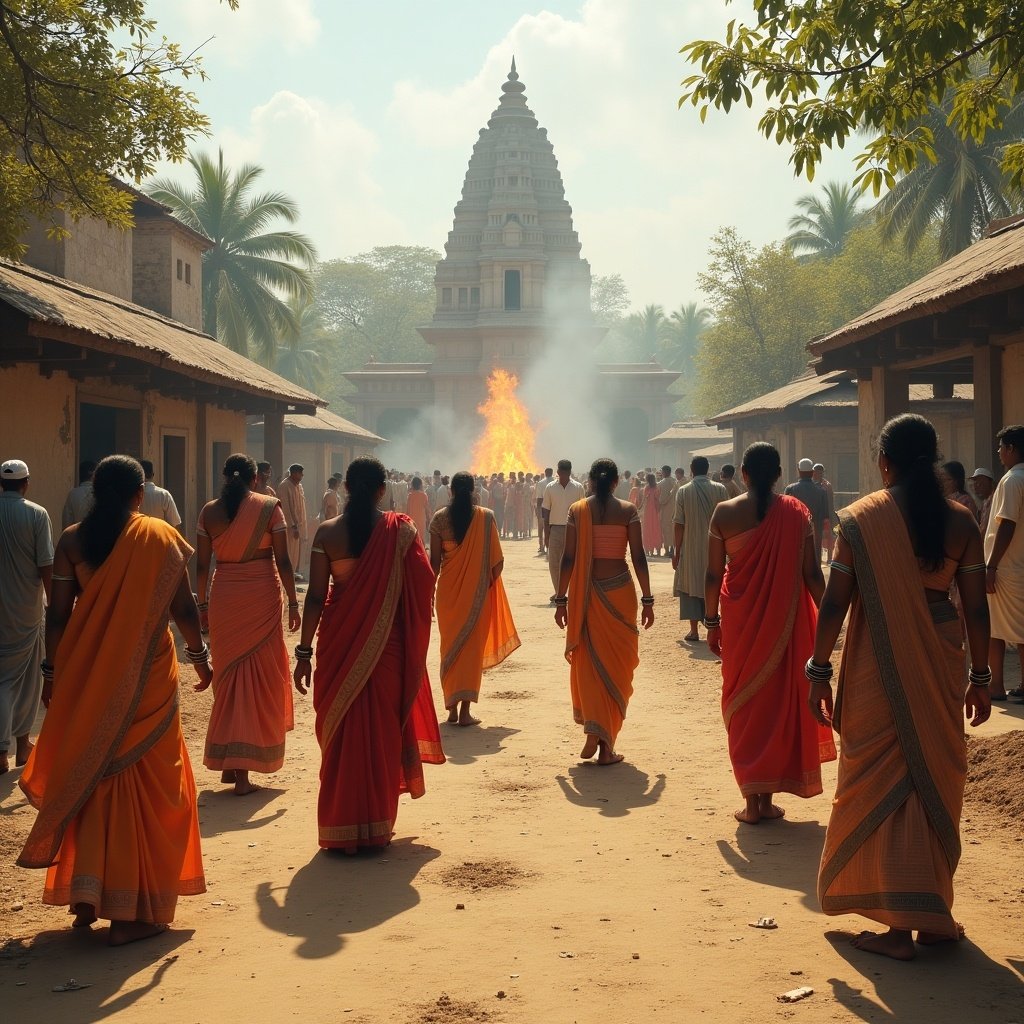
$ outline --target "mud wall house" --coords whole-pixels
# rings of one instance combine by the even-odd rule
[[[935,401],[948,401],[958,387],[971,385],[973,398],[969,426],[960,425],[961,437],[947,431],[942,439],[944,451],[971,468],[980,465],[1002,473],[994,452],[996,432],[1006,423],[1024,423],[1024,216],[993,223],[982,239],[834,332],[810,343],[814,369],[822,378],[840,370],[849,370],[857,380],[858,412],[856,424],[862,486],[878,479],[871,447],[886,419],[913,408],[912,388],[928,388]]]
[[[798,460],[805,457],[824,464],[840,507],[876,486],[878,475],[870,451],[865,459],[858,433],[859,384],[851,371],[833,371],[818,376],[812,368],[788,384],[708,419],[708,424],[732,432],[733,462],[739,467],[744,449],[756,441],[767,441],[775,445],[781,455],[783,482],[796,480]],[[908,385],[907,408],[926,416],[936,425],[941,441],[944,458],[970,462],[974,459],[973,387],[958,383],[945,395],[924,384]]]
[[[659,468],[665,464],[671,465],[673,469],[682,468],[689,472],[690,461],[698,454],[704,454],[701,450],[711,445],[719,446],[729,441],[730,437],[714,426],[710,426],[702,421],[676,421],[662,433],[648,440],[649,451],[648,458],[651,465]]]
[[[167,209],[132,189],[136,227],[126,232],[89,218],[65,225],[71,234],[61,240],[48,236],[43,224],[32,227],[25,239],[29,247],[23,264],[0,260],[0,446],[3,458],[21,457],[30,465],[32,499],[45,506],[58,530],[66,493],[76,483],[78,462],[118,452],[152,460],[157,481],[172,491],[183,519],[182,530],[193,542],[198,509],[220,489],[220,468],[227,454],[246,449],[246,415],[260,415],[266,424],[266,449],[279,466],[283,460],[285,414],[314,412],[323,400],[217,343],[201,331],[202,253],[211,243],[173,218]]]
[[[289,414],[284,417],[284,450],[282,463],[274,465],[274,485],[285,476],[288,465],[298,463],[304,466],[303,483],[311,527],[318,514],[321,499],[327,488],[327,480],[333,474],[343,475],[349,464],[359,456],[374,455],[378,446],[387,443],[385,439],[336,414],[320,408],[315,415]],[[257,460],[263,458],[264,421],[257,419],[249,422],[247,451]]]

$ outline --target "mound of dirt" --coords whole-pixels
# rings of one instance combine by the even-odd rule
[[[485,1022],[493,1019],[492,1014],[482,1008],[478,1003],[454,999],[443,993],[434,1003],[427,1003],[421,1007],[417,1018],[418,1024],[476,1024],[476,1022]]]
[[[1024,759],[1024,730],[1017,730],[990,738],[968,738],[968,773],[965,796],[968,801],[986,806],[1003,826],[1010,828],[1020,834],[1024,834],[1024,789],[1021,785],[1020,774]]]
[[[514,890],[531,875],[510,861],[495,859],[489,859],[473,862],[465,862],[461,865],[446,869],[440,876],[441,882],[448,887],[472,891],[493,890]]]
[[[531,691],[525,691],[503,690],[494,692],[490,696],[495,699],[510,701],[525,700],[531,699],[535,696]]]

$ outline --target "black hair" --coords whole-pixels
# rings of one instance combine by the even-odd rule
[[[93,504],[79,525],[77,535],[85,563],[95,569],[102,565],[113,549],[131,515],[131,502],[143,485],[145,479],[142,467],[136,459],[126,455],[110,455],[101,460],[93,475]]]
[[[735,474],[735,466],[731,464],[725,464],[721,467],[720,474],[723,479],[732,479]]]
[[[0,489],[4,492],[11,492],[18,491],[27,484],[29,478],[25,477],[17,480],[4,479],[0,481]]]
[[[774,487],[781,474],[781,460],[778,450],[769,442],[755,442],[746,449],[743,455],[741,464],[757,497],[757,518],[760,523],[767,514],[768,502]]]
[[[964,465],[960,462],[955,460],[943,463],[942,468],[953,481],[957,492],[962,493],[966,491],[966,473]]]
[[[79,483],[83,483],[91,479],[97,467],[97,463],[93,460],[82,460],[79,465]]]
[[[233,521],[256,476],[257,468],[255,462],[243,453],[237,453],[229,456],[225,462],[222,472],[224,479],[220,499],[223,503],[229,521]]]
[[[296,463],[289,466],[289,473],[304,472],[304,467],[300,464]]]
[[[553,475],[554,471],[552,467],[546,467],[544,471],[544,476],[549,477]]]
[[[566,472],[571,472],[572,468],[571,461],[567,459],[562,459],[558,461],[557,466],[559,472],[565,471]]]
[[[271,463],[267,461],[259,461],[257,464],[257,471],[261,474],[269,474],[272,468]]]
[[[386,483],[385,468],[379,460],[370,456],[362,456],[352,460],[347,469],[345,479],[348,498],[344,513],[348,534],[350,552],[357,557],[361,555],[369,541],[375,523],[378,495]]]
[[[672,473],[672,468],[669,464],[664,464],[661,468],[664,475],[667,476]]]
[[[925,418],[915,414],[904,414],[887,421],[879,436],[878,447],[896,471],[899,481],[906,486],[909,528],[916,555],[926,570],[934,571],[942,566],[945,556],[945,533],[950,511],[936,469],[938,458],[938,441],[934,426]]]
[[[449,504],[449,515],[455,540],[461,544],[470,526],[474,512],[472,497],[475,486],[475,480],[469,472],[459,471],[451,479],[451,498]]]
[[[411,488],[414,490],[421,490],[423,486],[423,480],[418,476],[413,476],[411,483]]]
[[[155,471],[152,461],[145,459],[141,459],[140,461],[146,480],[148,480],[153,476]]]
[[[611,458],[599,458],[593,462],[589,472],[589,478],[593,486],[593,492],[601,504],[605,505],[619,479],[617,464]]]
[[[995,438],[1007,447],[1012,447],[1017,451],[1018,455],[1024,456],[1024,425],[1008,425],[1000,430]]]
[[[709,470],[709,463],[707,458],[702,456],[696,456],[691,461],[690,467],[692,475],[706,475]]]
[[[653,473],[649,472],[646,475],[646,482],[647,486],[652,487],[656,487],[656,479]]]

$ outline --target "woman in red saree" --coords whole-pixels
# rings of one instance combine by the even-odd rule
[[[249,781],[249,772],[271,773],[279,770],[283,763],[286,733],[294,727],[289,667],[281,614],[282,583],[289,600],[289,628],[296,631],[300,622],[293,570],[287,551],[286,524],[278,498],[253,492],[257,464],[242,453],[227,458],[223,472],[225,482],[221,497],[203,507],[198,524],[197,581],[203,625],[209,628],[214,658],[213,701],[203,760],[207,768],[222,772],[222,782],[234,784],[235,795],[245,795],[259,788]],[[216,555],[216,571],[210,584],[211,553]]]
[[[776,495],[773,489],[781,474],[780,455],[772,445],[759,441],[745,450],[741,469],[747,492],[717,505],[711,518],[705,597],[709,648],[722,658],[722,706],[734,774],[746,804],[734,814],[738,821],[749,824],[784,817],[784,810],[773,803],[774,794],[784,792],[807,798],[823,793],[820,763],[837,758],[830,728],[817,724],[807,708],[808,685],[803,670],[813,646],[817,607],[825,587],[807,507],[795,498]]]
[[[493,512],[474,505],[475,481],[470,473],[460,472],[452,476],[450,504],[436,512],[431,521],[431,569],[437,574],[436,611],[440,639],[441,682],[449,723],[467,727],[479,721],[470,714],[470,705],[478,701],[483,671],[498,665],[521,646],[501,578],[504,559]]]
[[[591,496],[571,505],[555,605],[555,624],[566,630],[565,656],[570,665],[570,686],[574,719],[582,727],[586,738],[580,757],[589,759],[597,755],[597,765],[612,765],[624,760],[614,747],[633,691],[632,678],[639,661],[639,632],[636,625],[637,599],[635,586],[626,564],[627,546],[642,595],[641,623],[646,630],[654,624],[654,603],[636,507],[613,496],[619,478],[616,464],[608,458],[594,461],[589,474]]]
[[[194,782],[178,714],[178,663],[167,617],[177,623],[203,686],[212,676],[186,569],[192,550],[178,532],[162,520],[139,515],[144,479],[142,466],[131,457],[114,455],[101,460],[93,479],[93,507],[82,522],[64,531],[55,554],[52,597],[47,613],[43,700],[48,709],[39,738],[19,781],[23,791],[39,813],[17,863],[22,867],[47,869],[43,903],[68,906],[75,914],[74,927],[87,928],[99,918],[110,918],[109,944],[119,945],[160,934],[174,918],[178,896],[205,893]]]
[[[839,532],[828,586],[821,607],[813,657],[806,669],[812,684],[809,703],[819,722],[830,724],[842,739],[838,781],[819,871],[818,894],[826,915],[855,913],[889,927],[886,933],[863,932],[852,941],[857,948],[901,960],[913,959],[919,946],[961,938],[964,930],[952,917],[953,878],[960,856],[959,824],[966,774],[964,711],[974,727],[989,719],[989,623],[982,541],[971,511],[944,496],[936,471],[937,439],[933,426],[920,416],[904,415],[887,422],[879,437],[879,467],[885,489],[868,495],[839,513]],[[966,686],[960,623],[948,595],[954,579],[960,596],[972,667]],[[830,657],[849,609],[849,618],[835,702],[832,697]]]
[[[393,834],[401,792],[417,798],[425,793],[422,763],[445,763],[426,667],[434,577],[418,533],[407,516],[377,508],[385,488],[385,469],[378,460],[363,456],[350,463],[344,480],[348,498],[343,515],[318,529],[311,552],[310,575],[294,678],[297,690],[304,695],[312,677],[316,730],[322,757],[318,811],[319,846],[349,852],[389,845]],[[315,674],[311,670],[314,634],[317,638]]]

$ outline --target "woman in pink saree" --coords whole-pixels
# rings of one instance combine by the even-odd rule
[[[256,464],[242,453],[229,456],[224,467],[225,484],[220,498],[207,504],[200,514],[198,526],[197,582],[204,629],[209,629],[214,668],[213,679],[214,699],[203,758],[206,767],[222,772],[222,782],[234,784],[235,795],[246,795],[258,788],[249,781],[248,772],[272,773],[282,768],[286,733],[293,728],[293,709],[288,656],[285,646],[281,609],[282,583],[289,600],[289,629],[297,630],[300,620],[292,566],[287,553],[286,523],[277,498],[255,493],[251,488],[256,478]],[[216,554],[216,571],[210,586],[211,554]]]

